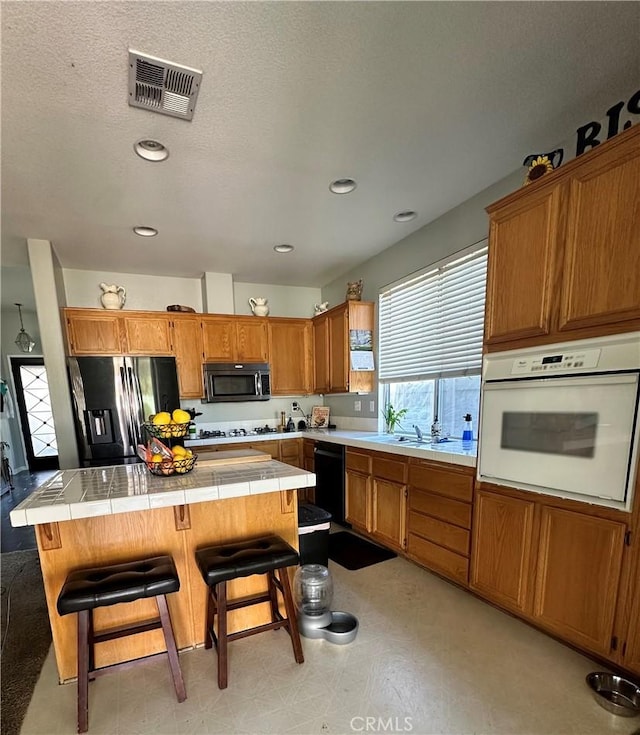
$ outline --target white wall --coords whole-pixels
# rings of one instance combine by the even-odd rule
[[[262,297],[268,299],[270,310],[270,316],[276,316],[302,318],[309,318],[313,316],[314,305],[322,300],[320,288],[282,286],[236,282],[234,286],[234,314],[252,314],[251,308],[247,300],[251,297]]]
[[[190,306],[198,312],[202,312],[202,286],[200,278],[183,278],[72,269],[64,268],[63,274],[67,305],[71,307],[102,308],[100,297],[103,293],[100,287],[101,282],[123,286],[126,291],[125,309],[132,309],[165,311],[167,306],[176,304]]]

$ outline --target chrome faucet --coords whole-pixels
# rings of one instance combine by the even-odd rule
[[[417,425],[413,425],[413,427],[416,433],[417,439],[420,442],[424,441],[423,440],[423,433],[419,427]]]

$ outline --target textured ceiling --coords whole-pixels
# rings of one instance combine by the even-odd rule
[[[517,168],[526,153],[549,149],[633,89],[639,70],[640,7],[639,3],[329,2],[224,3],[201,2],[6,2],[2,4],[2,264],[27,263],[25,237],[51,239],[63,267],[195,276],[207,271],[232,273],[237,281],[320,286],[402,238]],[[127,106],[127,48],[204,70],[195,118],[190,123]],[[133,143],[144,136],[161,140],[172,152],[165,163],[146,163],[133,153]],[[327,191],[330,180],[354,177],[359,186],[352,195],[336,196]],[[392,214],[407,207],[419,211],[419,218],[405,225],[392,222]],[[130,228],[147,224],[161,231],[156,238],[136,238]],[[286,257],[272,252],[273,245],[287,242],[297,249]]]

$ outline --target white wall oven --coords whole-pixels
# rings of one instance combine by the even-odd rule
[[[638,452],[639,418],[640,332],[602,338],[486,355],[484,359],[480,425],[480,438],[477,476],[480,480],[626,510],[630,510]]]

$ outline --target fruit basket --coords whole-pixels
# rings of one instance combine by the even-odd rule
[[[183,423],[169,423],[161,425],[157,425],[150,422],[145,423],[144,426],[151,436],[163,439],[186,437],[190,421]]]
[[[197,457],[198,456],[194,454],[188,457],[169,459],[165,458],[155,461],[150,460],[146,462],[147,467],[152,474],[160,476],[169,476],[175,474],[185,474],[189,472],[194,468]]]

